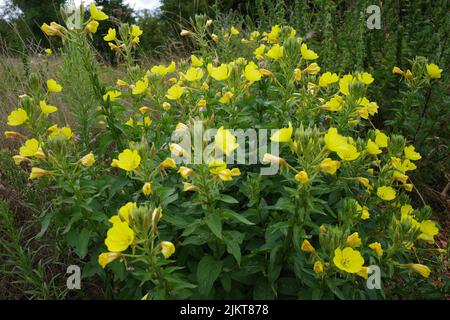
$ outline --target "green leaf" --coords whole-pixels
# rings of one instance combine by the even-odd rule
[[[238,200],[233,197],[228,195],[220,194],[218,198],[218,200],[226,203],[233,204],[238,204],[239,202]]]
[[[239,214],[231,210],[224,209],[223,211],[223,215],[227,218],[229,218],[238,221],[247,225],[254,225],[254,223],[253,223],[246,218]]]
[[[84,228],[83,228],[80,233],[78,239],[77,245],[75,249],[76,252],[78,256],[82,259],[87,255],[89,242],[91,234],[91,230]]]
[[[214,283],[220,275],[222,268],[222,261],[217,261],[211,256],[204,256],[199,263],[197,269],[197,280],[199,285],[198,289],[201,294],[207,297],[210,293]]]
[[[213,233],[215,235],[219,238],[222,239],[222,220],[219,214],[215,213],[211,213],[206,216],[206,222],[208,226]]]

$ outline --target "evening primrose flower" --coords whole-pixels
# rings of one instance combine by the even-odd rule
[[[320,163],[319,168],[324,172],[331,174],[335,174],[337,170],[341,167],[341,163],[340,162],[336,160],[332,160],[331,158],[326,158]]]
[[[284,128],[279,130],[272,135],[270,139],[275,142],[287,142],[291,141],[292,136],[293,132],[293,128],[291,122],[289,122],[288,128]]]
[[[427,266],[420,264],[415,264],[411,263],[409,264],[401,264],[400,267],[410,269],[420,274],[422,277],[427,278],[428,278],[431,273],[431,270]]]
[[[411,160],[415,160],[413,161],[419,160],[422,158],[420,154],[421,153],[419,153],[415,151],[415,147],[412,145],[411,145],[404,148],[404,152],[405,158]]]
[[[320,56],[317,54],[312,50],[308,49],[307,45],[304,42],[301,47],[301,54],[303,58],[303,59],[308,60],[314,60],[318,58]]]
[[[188,179],[189,177],[193,176],[194,173],[192,169],[184,166],[181,166],[178,171],[178,172],[184,179]]]
[[[212,174],[217,174],[222,171],[226,169],[227,166],[225,162],[221,159],[212,159],[208,162],[208,166],[209,170]]]
[[[347,144],[347,138],[339,134],[337,129],[332,127],[331,127],[325,135],[324,139],[326,146],[330,151],[334,151],[336,152],[339,148],[341,146]]]
[[[317,63],[313,63],[309,65],[308,65],[306,69],[304,71],[309,74],[313,75],[319,73],[321,68],[319,66]]]
[[[183,192],[188,192],[192,191],[193,192],[198,190],[198,187],[192,184],[187,182],[183,182]]]
[[[13,131],[5,131],[4,134],[5,138],[10,139],[25,139],[27,138],[23,135],[17,132]]]
[[[99,26],[99,22],[94,20],[91,20],[86,26],[85,30],[89,33],[95,34],[97,31]]]
[[[105,239],[105,243],[109,251],[114,252],[120,252],[124,251],[133,243],[135,234],[133,230],[129,226],[127,222],[117,221],[119,222],[114,223],[112,227],[108,230],[107,234],[107,238]]]
[[[26,141],[24,145],[19,149],[19,155],[25,157],[32,157],[36,155],[40,150],[40,146],[41,148],[39,141],[33,138]]]
[[[347,237],[346,242],[346,244],[350,246],[351,247],[359,247],[361,244],[362,243],[358,232],[355,232],[353,233]]]
[[[381,132],[381,131],[377,129],[375,132],[376,138],[375,137],[375,142],[378,146],[378,147],[382,148],[386,148],[388,146],[389,138],[388,136]]]
[[[173,243],[171,242],[166,241],[162,241],[161,244],[161,252],[166,259],[167,259],[172,255],[175,253],[175,247]]]
[[[133,95],[140,95],[146,93],[149,85],[149,81],[146,75],[145,77],[141,80],[137,81],[135,86],[133,87],[132,92]]]
[[[370,154],[372,155],[376,155],[382,153],[382,152],[381,148],[380,150],[377,144],[370,139],[369,139],[367,143],[366,151]]]
[[[30,180],[34,180],[40,178],[44,176],[51,176],[52,174],[51,172],[37,167],[33,167],[31,173],[29,177]]]
[[[360,155],[360,154],[355,146],[348,143],[340,145],[339,145],[336,152],[338,155],[342,160],[351,161],[356,160]]]
[[[53,53],[52,49],[48,48],[43,51],[47,54],[45,55],[49,56],[53,54]]]
[[[343,108],[344,104],[344,101],[342,97],[338,95],[337,95],[333,97],[323,105],[319,108],[326,110],[331,111],[339,111]]]
[[[152,194],[152,184],[150,182],[146,182],[143,186],[142,191],[145,196],[150,196],[148,195]]]
[[[23,108],[19,108],[13,111],[12,111],[8,117],[8,123],[6,123],[10,126],[19,126],[25,123],[29,118],[27,113]]]
[[[236,29],[233,25],[230,30],[230,34],[233,35],[239,35],[239,31],[240,30]]]
[[[418,239],[423,240],[431,244],[435,243],[434,239],[434,235],[435,236],[439,233],[439,229],[436,225],[435,221],[431,220],[425,220],[420,223],[420,229],[421,233],[418,237]]]
[[[316,261],[314,264],[313,268],[314,272],[318,274],[318,273],[322,273],[324,269],[323,265],[321,261]]]
[[[302,72],[299,68],[295,68],[293,74],[295,81],[300,81],[302,77]]]
[[[432,63],[426,65],[427,72],[431,79],[436,79],[441,78],[441,74],[443,70],[439,68],[436,64]]]
[[[113,102],[117,100],[122,94],[120,91],[116,90],[110,90],[112,91],[108,91],[104,96],[103,94],[103,99],[105,102],[109,100],[109,101]]]
[[[333,261],[336,266],[341,270],[345,271],[349,273],[355,273],[359,272],[362,268],[364,263],[364,259],[359,251],[353,249],[349,247],[347,247],[342,250],[339,248],[335,250],[334,255]]]
[[[389,186],[382,186],[377,188],[377,196],[383,200],[388,201],[394,200],[396,197],[396,190]]]
[[[49,26],[47,23],[43,23],[41,27],[40,27],[43,32],[48,36],[61,36],[62,38],[62,32],[64,29],[63,27],[55,22],[51,22]]]
[[[224,153],[228,156],[236,149],[237,149],[239,145],[236,141],[237,139],[230,131],[226,129],[225,130],[223,126],[221,127],[220,127],[215,136],[215,147],[222,151]]]
[[[266,46],[267,45],[262,44],[257,48],[255,49],[253,53],[256,57],[259,56],[263,56],[265,52]]]
[[[305,252],[310,253],[314,253],[315,251],[315,249],[307,239],[304,239],[301,245],[301,247],[300,249]]]
[[[117,33],[116,29],[112,28],[109,28],[108,33],[103,39],[106,41],[112,41],[116,40],[117,34]]]
[[[203,58],[198,59],[195,55],[191,55],[191,63],[192,67],[202,67],[204,63]]]
[[[180,144],[173,143],[171,144],[170,144],[169,148],[173,156],[174,155],[180,157],[189,157],[189,152],[179,145]]]
[[[295,178],[296,181],[302,184],[306,184],[309,180],[309,179],[308,175],[306,171],[301,171],[297,173],[294,178]]]
[[[348,74],[349,75],[344,75],[340,80],[339,82],[340,92],[345,95],[349,95],[350,93],[350,85],[354,83],[355,80],[352,75]]]
[[[258,66],[252,61],[245,67],[244,74],[245,78],[249,81],[251,82],[255,82],[260,80],[262,76]]]
[[[164,76],[169,73],[177,71],[176,70],[176,64],[173,60],[167,67],[163,65],[161,65],[155,66],[151,68],[151,73],[156,74],[162,76]]]
[[[393,75],[394,74],[398,74],[403,76],[404,74],[404,73],[399,67],[395,66],[394,66],[392,70]]]
[[[192,67],[187,70],[186,74],[182,73],[181,72],[181,76],[185,79],[190,82],[193,82],[198,81],[202,79],[204,74],[202,69],[200,68],[196,68]]]
[[[64,138],[65,140],[69,140],[73,137],[73,133],[71,129],[71,128],[68,127],[58,128],[58,126],[56,125],[51,127],[47,130],[51,133],[50,134],[49,136],[52,138]]]
[[[47,82],[47,87],[49,92],[56,93],[58,93],[62,91],[62,86],[55,81],[56,80],[50,79]]]
[[[319,86],[322,87],[326,87],[331,84],[335,83],[339,81],[339,76],[335,73],[327,72],[323,74],[322,74],[319,79]]]
[[[90,11],[91,17],[93,20],[100,21],[106,20],[110,17],[107,15],[101,10],[97,8],[94,2],[93,2],[91,3],[90,4]]]
[[[124,205],[118,210],[118,215],[111,217],[112,218],[108,221],[114,224],[117,222],[124,222],[128,223],[130,222],[130,218],[133,212],[133,210],[137,208],[137,203],[135,202],[129,202]]]
[[[89,153],[79,160],[79,161],[83,166],[87,167],[91,167],[95,162],[95,157],[93,153]]]
[[[356,203],[356,210],[362,214],[360,216],[361,220],[366,220],[370,218],[370,214],[368,209],[367,206],[362,206],[358,203]]]
[[[163,169],[170,168],[176,168],[176,163],[171,157],[167,158],[159,164],[160,168],[160,169],[165,170]]]
[[[287,164],[286,160],[277,156],[271,154],[266,153],[263,157],[262,162],[266,164],[269,163],[282,165],[283,166]]]
[[[116,252],[108,252],[106,253],[101,253],[98,257],[98,262],[100,266],[104,269],[106,266],[107,265],[117,259],[122,257],[122,255],[120,253]]]
[[[231,73],[232,69],[226,64],[222,64],[218,67],[214,67],[211,63],[207,65],[207,70],[210,76],[215,79],[215,80],[220,81],[228,79]]]
[[[17,166],[19,165],[23,162],[30,162],[32,161],[28,158],[23,156],[17,155],[16,155],[12,157],[13,160]]]
[[[184,92],[184,91],[183,87],[182,87],[177,84],[168,89],[168,91],[165,97],[171,100],[176,100],[180,99]]]
[[[266,55],[270,58],[277,60],[283,57],[284,57],[284,48],[278,44],[275,44],[267,53]]]
[[[219,100],[222,104],[226,104],[230,103],[231,99],[235,96],[234,95],[232,92],[228,91],[229,92],[225,92],[221,98]]]
[[[376,252],[377,256],[381,257],[383,254],[383,250],[381,244],[378,242],[374,242],[370,244],[369,243],[369,248],[373,249]]]
[[[357,75],[357,79],[362,83],[368,85],[369,85],[374,82],[374,78],[373,77],[370,73],[365,72],[361,74],[359,74]]]
[[[126,149],[121,153],[119,155],[118,160],[116,159],[113,160],[112,165],[113,167],[117,167],[124,170],[128,172],[135,170],[139,165],[141,161],[141,158],[137,150],[134,150]]]
[[[46,114],[50,114],[55,112],[59,109],[55,106],[47,105],[45,101],[40,101],[40,108],[42,113],[48,115]]]
[[[281,31],[281,27],[280,29],[279,25],[275,25],[273,26],[272,27],[270,33],[268,33],[266,37],[267,37],[267,41],[270,43],[275,43],[279,41],[279,35]]]
[[[130,35],[134,38],[139,37],[143,34],[143,32],[140,28],[139,26],[133,24],[131,27],[131,30],[129,31]]]

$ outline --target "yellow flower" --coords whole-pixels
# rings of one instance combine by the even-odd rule
[[[19,109],[12,111],[10,115],[8,117],[8,125],[11,126],[19,126],[25,123],[29,118],[26,111],[24,109],[20,108]]]
[[[224,93],[222,97],[219,100],[221,103],[226,104],[230,103],[231,99],[234,97],[233,93],[228,91],[229,92]]]
[[[357,206],[357,210],[361,212],[361,216],[360,217],[362,220],[366,220],[370,218],[370,214],[368,208],[365,206],[361,207],[358,203]]]
[[[161,169],[170,168],[176,168],[176,162],[171,158],[166,158],[165,160],[160,163],[160,167]]]
[[[302,77],[302,72],[299,68],[295,68],[293,73],[295,81],[300,81]]]
[[[208,164],[209,170],[212,174],[216,174],[216,175],[220,172],[226,169],[226,163],[221,159],[211,159]]]
[[[108,230],[107,234],[107,238],[105,239],[105,243],[109,251],[114,252],[120,252],[124,251],[133,243],[134,237],[134,232],[129,226],[127,222],[123,222],[117,221],[119,222],[114,223],[112,227]]]
[[[268,163],[279,164],[283,166],[287,164],[285,159],[284,161],[284,159],[274,155],[266,153],[267,154],[264,154],[262,161],[264,163]]]
[[[132,171],[138,167],[141,161],[141,158],[137,150],[134,150],[126,149],[121,153],[119,155],[118,160],[114,159],[112,165],[113,167],[117,167],[124,170],[129,172]]]
[[[98,260],[98,262],[103,269],[107,266],[106,265],[112,262],[118,258],[122,257],[123,256],[119,253],[115,252],[106,252],[108,253],[103,253],[99,255]]]
[[[51,127],[47,130],[50,132],[50,137],[52,138],[56,138],[58,137],[63,138],[67,140],[69,140],[73,137],[73,133],[71,129],[72,128],[66,127],[60,128],[59,129],[57,125],[55,125]]]
[[[258,66],[252,61],[245,67],[244,74],[244,75],[247,80],[251,82],[255,82],[260,80],[262,76]]]
[[[346,244],[350,246],[351,247],[359,247],[361,244],[361,240],[358,232],[354,232],[354,233],[348,236],[346,240]]]
[[[55,80],[51,79],[47,81],[47,85],[48,91],[53,93],[57,93],[62,91],[62,86],[58,84]]]
[[[360,82],[364,84],[369,85],[372,83],[373,83],[374,79],[372,75],[369,73],[365,72],[361,74],[358,74],[357,78]]]
[[[25,139],[27,138],[23,135],[17,132],[13,131],[5,131],[4,134],[5,138],[10,139]]]
[[[178,171],[179,174],[185,179],[187,179],[192,176],[194,172],[193,171],[192,169],[184,166],[181,166]]]
[[[48,171],[37,167],[33,167],[30,175],[29,178],[31,180],[37,179],[44,176],[48,176],[52,175],[52,173]]]
[[[318,64],[317,63],[313,63],[309,65],[308,66],[304,71],[309,74],[313,74],[312,75],[319,73],[317,72],[320,72],[320,68]]]
[[[439,230],[436,225],[435,221],[431,220],[425,220],[420,223],[420,229],[421,233],[418,237],[418,239],[423,240],[431,244],[435,243],[434,242],[434,236],[436,236],[439,232]]]
[[[131,217],[134,209],[137,208],[137,203],[133,202],[128,202],[128,203],[122,206],[118,211],[118,215],[112,217],[109,221],[112,223],[121,222],[126,221],[124,222],[129,223]]]
[[[380,150],[377,144],[370,139],[369,139],[367,143],[367,145],[366,149],[368,153],[372,155],[376,155],[382,153],[382,150]]]
[[[272,26],[271,32],[267,34],[267,39],[269,43],[274,43],[278,42],[279,36],[280,31],[281,33],[281,27],[280,29],[279,25],[274,25],[276,26]]]
[[[48,48],[43,51],[47,54],[45,55],[49,56],[53,54],[53,53],[52,49]]]
[[[305,252],[310,253],[316,252],[315,251],[315,249],[307,239],[304,239],[304,240],[301,245],[301,247],[300,249]]]
[[[356,274],[364,278],[364,279],[368,279],[368,267],[363,266],[360,271],[359,270]]]
[[[303,58],[303,59],[308,60],[314,60],[318,58],[319,56],[312,50],[308,49],[307,45],[304,42],[301,47],[301,54]]]
[[[180,86],[177,84],[168,89],[168,94],[167,92],[166,98],[170,99],[171,100],[178,100],[183,95],[184,91],[184,89]]]
[[[355,80],[352,75],[348,74],[349,75],[344,75],[340,81],[339,82],[340,91],[345,95],[349,95],[350,93],[350,85],[354,83]]]
[[[398,74],[403,76],[404,74],[404,72],[399,68],[400,67],[394,66],[392,72],[394,74]]]
[[[325,135],[324,141],[325,141],[326,146],[329,150],[334,151],[336,152],[341,146],[347,144],[347,139],[343,136],[339,134],[336,128],[331,127]]]
[[[198,187],[190,183],[184,182],[183,183],[183,192],[193,191],[197,191],[198,189]]]
[[[356,147],[350,144],[346,143],[339,146],[338,147],[336,152],[341,159],[344,160],[348,161],[352,161],[358,158],[360,154],[357,150]]]
[[[357,273],[363,268],[364,260],[359,251],[353,249],[349,247],[347,247],[342,250],[339,248],[335,250],[334,255],[333,261],[336,266],[341,270],[345,271],[349,273]]]
[[[32,138],[34,139],[30,139],[25,142],[25,145],[20,148],[19,153],[20,156],[28,157],[32,157],[36,155],[40,150],[40,144],[37,139]]]
[[[323,225],[322,224],[319,228],[320,232],[322,233],[326,233],[327,232],[327,228]]]
[[[140,28],[140,27],[136,25],[132,25],[130,32],[129,30],[130,35],[134,38],[139,37],[143,34],[143,32]]]
[[[89,33],[95,34],[97,31],[99,26],[99,22],[94,20],[92,21],[90,21],[86,26],[86,31]]]
[[[40,101],[40,108],[42,113],[45,114],[50,114],[55,112],[59,109],[57,107],[49,105],[47,105],[45,101]]]
[[[231,35],[239,35],[239,32],[233,25],[230,30]]]
[[[181,36],[189,36],[193,35],[193,32],[183,29],[180,33]]]
[[[278,44],[275,44],[267,53],[266,55],[271,58],[275,60],[279,59],[283,57],[284,57],[284,48]]]
[[[191,55],[191,63],[193,67],[199,67],[203,66],[203,58],[200,59],[195,56],[196,55]]]
[[[323,266],[322,262],[318,261],[317,260],[314,264],[313,269],[315,273],[322,273],[324,269]]]
[[[288,128],[284,128],[279,130],[272,135],[271,137],[271,141],[278,142],[287,142],[291,141],[292,136],[293,132],[293,128],[291,122],[289,122]]]
[[[231,68],[226,64],[222,64],[218,67],[213,67],[213,65],[212,64],[208,64],[207,69],[208,72],[211,77],[218,81],[220,81],[228,79],[231,73],[232,68]]]
[[[141,80],[137,81],[135,86],[133,87],[132,92],[133,95],[138,95],[146,93],[149,85],[149,82],[147,76],[144,76],[143,80]]]
[[[321,109],[327,110],[330,111],[339,111],[343,108],[344,104],[344,101],[341,96],[337,95],[333,97],[323,105],[322,104]]]
[[[419,153],[415,151],[415,147],[412,145],[404,148],[404,154],[406,159],[413,160],[419,160],[422,158],[420,154],[421,153]]]
[[[90,3],[90,10],[91,18],[98,21],[107,20],[109,17],[104,12],[97,8],[94,2]]]
[[[399,265],[404,268],[408,268],[420,274],[422,277],[427,278],[428,278],[431,273],[431,270],[427,266],[420,264],[402,264],[404,265]]]
[[[324,172],[331,174],[335,174],[337,170],[341,167],[341,163],[340,162],[336,160],[332,160],[331,158],[325,158],[320,164],[320,170],[322,170]]]
[[[217,35],[213,33],[212,35],[211,33],[211,38],[214,42],[218,42],[219,39]]]
[[[42,24],[41,29],[46,35],[51,36],[62,36],[62,31],[64,28],[60,25],[55,22],[51,22],[50,26],[46,23]]]
[[[177,71],[176,70],[176,66],[175,62],[172,61],[170,65],[166,67],[162,65],[155,66],[151,69],[151,73],[161,75],[159,76],[164,76],[169,73]]]
[[[111,90],[113,91],[108,91],[104,96],[103,94],[103,99],[105,102],[109,99],[112,102],[116,101],[122,94],[120,91],[116,90]]]
[[[388,146],[389,138],[383,133],[379,130],[378,129],[375,131],[376,139],[375,137],[375,142],[378,146],[378,147],[382,148],[386,148]]]
[[[21,164],[23,162],[31,162],[31,160],[26,157],[18,155],[13,156],[12,158],[17,166]]]
[[[91,167],[95,162],[95,157],[93,153],[90,153],[88,154],[79,160],[82,165],[86,167]]]
[[[394,200],[396,197],[396,191],[392,187],[388,186],[377,187],[377,196],[382,199],[388,201]]]
[[[335,83],[339,81],[339,78],[337,74],[335,73],[327,72],[323,74],[322,74],[320,78],[319,79],[319,86],[321,87],[325,87],[333,83]]]
[[[146,182],[143,186],[142,191],[145,196],[150,196],[148,195],[152,194],[152,184],[148,182]]]
[[[427,72],[431,79],[434,79],[441,78],[441,74],[443,70],[438,67],[437,65],[432,63],[433,64],[427,64],[426,66]]]
[[[215,136],[215,147],[222,151],[222,152],[228,156],[233,153],[234,150],[238,148],[238,145],[236,141],[237,140],[235,136],[231,134],[231,132],[222,126],[218,131],[216,135]]]
[[[204,74],[202,68],[194,68],[192,67],[187,70],[186,74],[182,73],[181,74],[183,78],[190,82],[193,82],[201,80]]]
[[[162,241],[161,244],[161,252],[166,259],[167,259],[172,255],[175,253],[175,247],[173,243],[166,241]]]
[[[369,243],[369,248],[373,249],[380,258],[383,254],[383,250],[381,244],[378,242],[374,242],[370,244]]]
[[[264,55],[266,47],[264,44],[262,44],[257,48],[255,49],[254,54],[256,56],[260,56]]]
[[[309,180],[309,179],[308,175],[306,171],[301,171],[295,175],[295,180],[300,183],[302,184],[306,184]]]
[[[109,28],[108,33],[103,39],[106,41],[112,41],[116,40],[117,34],[116,29],[112,28]]]

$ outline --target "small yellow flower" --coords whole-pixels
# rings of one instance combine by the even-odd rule
[[[414,77],[413,73],[408,69],[406,72],[405,76],[408,80],[412,80]]]
[[[226,104],[230,103],[231,99],[234,97],[233,93],[228,91],[229,92],[224,93],[222,97],[219,100],[221,103]]]
[[[5,131],[4,134],[5,138],[10,139],[25,139],[27,138],[23,135],[17,132],[13,131]]]
[[[122,94],[120,91],[116,90],[110,90],[112,91],[108,91],[104,96],[103,94],[103,99],[105,102],[109,100],[108,99],[112,102],[116,101]]]
[[[63,27],[55,22],[51,22],[50,26],[46,23],[42,24],[41,29],[47,36],[61,36],[62,38],[62,32],[64,29]]]
[[[392,187],[388,186],[377,187],[377,196],[383,200],[388,201],[394,200],[396,197],[396,191]]]
[[[375,132],[376,138],[375,137],[375,142],[378,146],[378,147],[382,148],[386,148],[388,146],[389,138],[388,136],[381,132],[381,131],[377,129]]]
[[[364,260],[360,252],[349,247],[347,247],[342,250],[339,248],[335,250],[334,255],[333,261],[336,266],[341,270],[345,271],[349,273],[357,273],[363,268]]]
[[[284,57],[284,48],[278,44],[275,44],[267,53],[266,55],[270,58],[277,60]]]
[[[441,78],[441,74],[443,70],[439,68],[436,64],[431,63],[426,65],[427,72],[431,79],[436,79]]]
[[[165,111],[169,111],[171,108],[171,104],[167,102],[164,102],[162,105],[162,106]]]
[[[415,147],[412,145],[411,145],[404,148],[404,152],[405,158],[411,160],[415,160],[413,161],[419,160],[422,158],[420,154],[421,153],[419,153],[415,151]]]
[[[161,244],[161,252],[166,259],[167,259],[175,253],[175,247],[173,243],[171,242],[166,241],[162,241]]]
[[[193,175],[194,173],[192,169],[184,166],[181,166],[178,171],[179,174],[185,179],[187,179]]]
[[[278,164],[283,166],[287,164],[285,159],[284,161],[284,159],[274,155],[266,153],[263,157],[262,162],[268,164],[266,163]]]
[[[323,225],[322,224],[319,228],[320,232],[322,233],[326,233],[327,232],[327,228]]]
[[[48,171],[37,167],[33,167],[31,173],[29,177],[30,180],[34,180],[44,176],[48,176],[52,175],[52,173]]]
[[[302,72],[299,68],[295,68],[293,74],[295,81],[300,81],[302,77]]]
[[[126,149],[120,154],[119,155],[118,160],[114,159],[112,163],[112,167],[117,167],[124,170],[129,172],[135,170],[139,165],[141,161],[141,158],[137,150],[134,150]]]
[[[127,222],[117,221],[119,222],[114,223],[112,227],[108,230],[107,234],[107,238],[105,239],[105,243],[107,247],[110,252],[120,252],[124,251],[133,243],[134,239],[134,232],[129,226]]]
[[[331,111],[340,111],[343,107],[345,103],[342,97],[338,95],[337,95],[333,97],[323,105],[319,108],[326,110]]]
[[[62,86],[58,84],[55,80],[51,79],[47,81],[47,85],[48,91],[54,93],[58,93],[62,91]]]
[[[435,236],[439,233],[439,229],[436,225],[435,221],[431,220],[425,220],[420,223],[420,229],[421,233],[418,237],[418,239],[423,240],[431,244],[435,243],[434,236]]]
[[[321,87],[325,87],[333,83],[335,83],[339,81],[339,76],[335,73],[327,72],[323,74],[322,74],[320,78],[319,79],[319,86]]]
[[[21,147],[19,151],[19,155],[25,157],[32,157],[36,155],[40,150],[40,146],[41,148],[39,141],[33,138],[34,139],[30,139],[25,142],[24,146]]]
[[[24,109],[20,108],[19,109],[12,111],[10,115],[8,117],[8,125],[14,127],[20,126],[21,125],[25,123],[29,119],[27,113]]]
[[[369,248],[373,249],[380,258],[383,254],[383,250],[381,244],[378,242],[374,242],[370,244],[369,243]]]
[[[101,10],[97,8],[94,2],[93,2],[91,3],[90,4],[90,10],[91,18],[95,20],[100,21],[107,20],[109,17]]]
[[[307,239],[304,239],[304,240],[301,245],[301,247],[300,249],[305,252],[310,253],[314,253],[315,251],[315,249]]]
[[[82,165],[86,167],[91,167],[95,162],[95,157],[93,153],[90,153],[88,154],[79,160]]]
[[[170,99],[171,100],[176,100],[180,99],[184,92],[184,89],[180,86],[177,84],[168,89],[168,94],[167,92],[166,98]]]
[[[112,28],[109,28],[108,33],[103,39],[106,41],[112,41],[116,40],[117,34],[116,29]]]
[[[173,156],[174,155],[180,157],[189,157],[189,152],[182,147],[178,144],[173,143],[171,144],[170,144],[169,148]]]
[[[351,247],[359,247],[361,244],[361,240],[358,232],[354,232],[354,233],[348,236],[346,240],[346,244],[350,246]]]
[[[99,26],[99,22],[94,20],[92,20],[87,24],[85,29],[86,31],[86,32],[94,34],[97,32]]]
[[[47,54],[45,55],[49,56],[53,54],[53,53],[52,49],[48,48],[43,51]]]
[[[232,69],[226,64],[222,64],[218,67],[213,67],[213,65],[212,64],[208,64],[207,69],[208,72],[211,77],[218,81],[226,80],[230,76],[231,72]]]
[[[165,160],[160,163],[160,167],[163,171],[166,168],[176,168],[176,162],[171,158],[166,158]]]
[[[260,80],[262,76],[262,74],[257,65],[252,61],[245,67],[244,74],[245,78],[249,81],[251,82],[255,82]]]
[[[400,67],[394,66],[392,72],[394,74],[398,74],[403,76],[404,74],[404,72],[399,68]]]
[[[272,135],[271,137],[271,141],[278,142],[287,142],[291,141],[292,136],[293,132],[293,128],[291,122],[289,122],[288,128],[284,128],[279,130]]]
[[[237,30],[233,25],[230,30],[231,35],[239,35],[239,30]]]
[[[106,252],[108,253],[103,253],[99,255],[98,260],[98,262],[103,269],[107,266],[106,265],[123,256],[119,253],[115,252]]]
[[[312,75],[316,74],[320,72],[320,68],[318,64],[317,63],[313,63],[309,65],[308,66],[304,71],[307,73]]]
[[[215,136],[215,147],[222,151],[222,152],[228,156],[232,154],[234,150],[236,150],[239,146],[237,142],[236,143],[237,138],[228,130],[226,129],[222,126],[217,132]]]
[[[360,271],[359,270],[356,274],[364,278],[364,279],[368,279],[368,267],[365,267],[363,266]]]
[[[317,260],[314,264],[313,268],[314,272],[318,274],[318,273],[322,273],[324,269],[322,262],[318,261]]]
[[[148,182],[146,182],[143,186],[142,191],[145,196],[150,196],[148,195],[152,194],[152,184]]]
[[[59,109],[57,107],[49,105],[47,105],[45,101],[40,101],[40,108],[42,113],[45,114],[50,114],[55,112]]]
[[[414,264],[410,263],[412,264],[406,264],[400,265],[401,267],[410,269],[420,274],[422,277],[427,278],[428,278],[431,273],[431,270],[427,266],[420,264]]]
[[[302,184],[306,184],[309,180],[309,179],[308,175],[306,171],[301,171],[295,175],[295,180],[300,183]]]
[[[198,187],[190,183],[184,182],[183,183],[183,192],[196,191],[198,190]]]
[[[370,139],[369,139],[367,143],[367,147],[366,148],[367,152],[372,155],[376,155],[382,153],[382,152],[381,148],[380,150],[377,144]]]
[[[136,82],[136,84],[132,90],[132,94],[135,95],[140,95],[146,93],[149,85],[149,82],[147,76],[146,77],[145,75],[143,79]]]
[[[308,60],[314,60],[318,58],[319,56],[312,50],[308,49],[307,45],[304,42],[301,47],[301,54],[303,58],[303,59]]]
[[[194,67],[202,67],[204,62],[203,63],[203,58],[198,59],[195,55],[191,55],[191,65]]]
[[[360,82],[364,84],[369,85],[374,82],[374,78],[373,77],[370,73],[365,72],[361,74],[358,74],[357,78]]]
[[[140,28],[140,27],[136,25],[132,25],[131,28],[130,32],[129,30],[130,35],[134,38],[139,37],[143,34],[143,32]]]
[[[182,73],[181,74],[182,78],[190,82],[193,82],[198,81],[202,79],[204,74],[202,68],[198,68],[192,67],[187,70],[186,74]]]

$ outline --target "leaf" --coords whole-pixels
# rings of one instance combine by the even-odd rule
[[[224,209],[223,211],[223,215],[228,218],[238,221],[247,225],[254,225],[254,223],[253,223],[241,215],[231,210]]]
[[[200,261],[197,268],[197,280],[199,284],[198,291],[203,295],[207,297],[210,293],[214,283],[220,275],[222,268],[222,261],[217,261],[211,256],[204,256]]]
[[[233,204],[238,204],[239,202],[238,200],[233,197],[228,195],[220,194],[218,198],[218,200],[226,203]]]
[[[222,239],[222,220],[219,214],[215,213],[211,213],[206,216],[206,222],[211,231],[219,238]]]
[[[78,256],[82,259],[87,255],[89,242],[91,234],[91,230],[84,228],[83,228],[80,233],[78,239],[77,245],[75,249]]]

